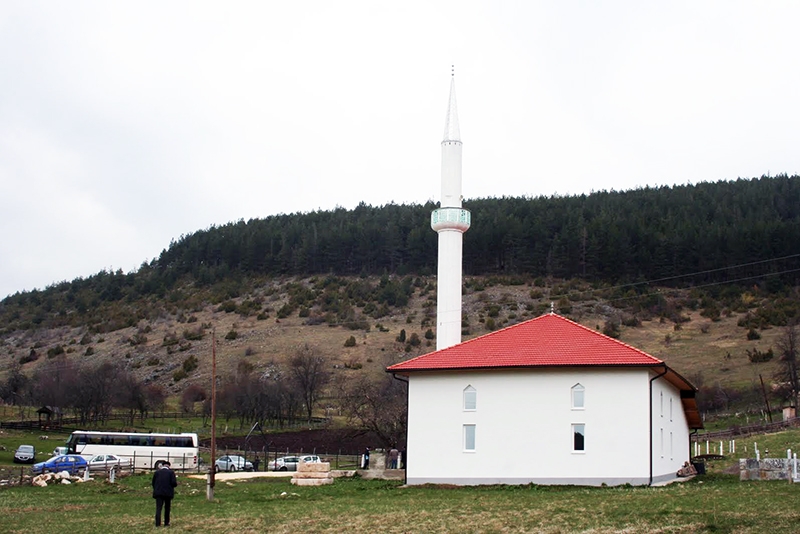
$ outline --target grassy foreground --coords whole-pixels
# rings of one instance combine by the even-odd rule
[[[181,477],[173,507],[172,530],[182,532],[446,532],[708,532],[797,532],[800,522],[800,486],[782,482],[740,482],[732,475],[708,475],[686,483],[657,488],[590,488],[578,487],[502,486],[458,488],[442,487],[402,487],[395,482],[340,478],[333,486],[317,488],[297,488],[286,479],[258,479],[217,483],[214,503],[205,500],[205,481]],[[4,512],[0,524],[0,532],[35,532],[127,533],[153,529],[154,504],[147,474],[123,478],[116,486],[103,481],[39,488],[28,486],[0,489],[0,507]]]

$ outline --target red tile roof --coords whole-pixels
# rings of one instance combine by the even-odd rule
[[[518,368],[568,366],[649,366],[664,365],[664,362],[640,350],[556,314],[548,314],[480,337],[475,338],[451,347],[423,355],[388,367],[386,371],[397,372],[435,370]]]

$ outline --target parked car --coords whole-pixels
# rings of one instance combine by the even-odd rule
[[[315,455],[305,455],[301,456],[294,456],[280,457],[269,464],[272,471],[296,471],[298,463],[302,462],[309,463],[320,463],[320,458]]]
[[[90,470],[106,470],[118,466],[121,468],[130,469],[133,460],[128,459],[124,459],[116,455],[110,454],[100,454],[94,456],[88,460],[88,465]]]
[[[13,458],[13,463],[28,463],[32,464],[35,460],[35,448],[30,445],[20,445],[16,451]]]
[[[69,453],[68,447],[64,446],[57,446],[52,453],[52,456],[64,455]]]
[[[233,472],[238,470],[253,471],[253,465],[250,461],[246,461],[242,456],[232,455],[225,455],[216,460],[215,465],[215,472],[226,471]]]
[[[33,465],[32,470],[33,474],[38,474],[46,472],[59,472],[66,471],[71,474],[75,474],[85,469],[87,465],[87,461],[79,455],[73,454],[61,455],[53,457],[44,462],[40,462]]]

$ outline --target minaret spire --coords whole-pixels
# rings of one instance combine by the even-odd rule
[[[443,142],[450,141],[461,141],[460,134],[457,110],[456,99],[454,75],[454,66],[451,75],[450,94],[449,99],[445,125],[445,129],[443,138]]]
[[[462,251],[463,233],[469,229],[471,222],[471,215],[469,211],[462,208],[461,184],[462,150],[456,103],[454,75],[454,67],[451,67],[450,93],[445,124],[444,138],[442,142],[441,191],[440,208],[432,212],[431,219],[431,226],[438,234],[437,297],[437,351],[458,344],[461,340],[461,319]]]

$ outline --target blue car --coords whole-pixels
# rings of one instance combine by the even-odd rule
[[[33,465],[32,470],[33,474],[38,474],[46,472],[52,472],[56,473],[66,471],[73,475],[83,471],[87,467],[87,462],[82,456],[73,454],[55,456],[44,462],[40,462]]]

